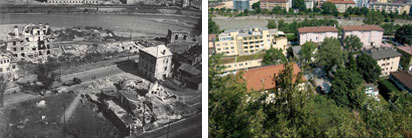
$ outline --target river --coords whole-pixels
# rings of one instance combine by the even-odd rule
[[[0,14],[0,25],[19,24],[27,24],[32,23],[36,24],[41,23],[49,23],[51,27],[63,28],[77,26],[94,26],[101,27],[104,29],[108,29],[112,30],[116,32],[128,32],[132,31],[134,36],[166,36],[168,29],[184,30],[191,31],[192,34],[199,35],[200,31],[194,29],[195,24],[201,19],[199,18],[193,18],[185,16],[173,15],[155,15],[133,14]]]

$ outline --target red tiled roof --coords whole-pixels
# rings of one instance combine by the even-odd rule
[[[376,25],[351,25],[349,26],[342,26],[343,31],[383,31],[385,30],[381,27]]]
[[[412,73],[410,73],[406,71],[399,71],[397,72],[391,72],[391,75],[395,78],[405,86],[409,88],[411,91],[412,89]]]
[[[410,55],[412,55],[412,45],[406,45],[405,43],[405,46],[398,46],[397,49],[406,53]]]
[[[261,3],[286,3],[289,1],[287,0],[261,0]]]
[[[284,68],[284,64],[280,64],[276,65],[271,65],[263,67],[252,69],[246,71],[242,74],[243,80],[244,78],[246,82],[246,86],[249,92],[253,90],[258,90],[256,91],[262,90],[266,90],[273,89],[276,87],[274,77],[275,79],[275,75],[278,75]],[[300,68],[298,67],[296,63],[293,63],[293,74],[296,75],[300,72]],[[296,78],[294,78],[293,82],[295,82]]]
[[[331,2],[335,4],[355,4],[355,2],[351,0],[328,0],[328,2]]]
[[[338,29],[334,28],[336,27],[328,26],[321,26],[317,27],[306,27],[298,28],[299,33],[317,32],[338,32]]]

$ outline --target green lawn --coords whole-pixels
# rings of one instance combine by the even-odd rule
[[[220,64],[224,64],[238,62],[246,61],[251,60],[262,59],[264,57],[265,53],[266,52],[260,52],[260,53],[249,55],[240,56],[234,57],[225,57],[220,60]]]

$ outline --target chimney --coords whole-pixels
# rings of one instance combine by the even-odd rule
[[[15,36],[17,39],[19,37],[19,33],[18,28],[17,26],[14,26],[14,30]]]

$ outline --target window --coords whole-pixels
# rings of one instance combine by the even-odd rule
[[[21,51],[25,50],[24,49],[24,47],[21,47]]]
[[[175,35],[175,40],[178,40],[178,35]]]
[[[183,40],[186,40],[186,37],[188,36],[184,35]]]
[[[14,40],[13,43],[14,47],[16,44],[16,42]]]
[[[234,49],[234,47],[231,47],[231,49]]]

